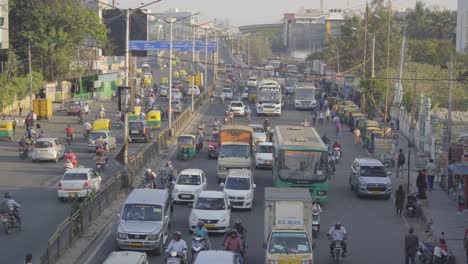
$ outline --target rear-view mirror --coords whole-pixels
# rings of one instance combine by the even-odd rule
[[[387,175],[390,176],[392,175],[392,172],[387,172]]]
[[[255,189],[256,188],[256,184],[254,184],[251,186]]]

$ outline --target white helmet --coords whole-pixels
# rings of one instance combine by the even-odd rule
[[[151,173],[153,171],[149,168],[147,168],[146,171],[147,173]]]

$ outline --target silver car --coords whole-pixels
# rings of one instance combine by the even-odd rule
[[[116,149],[116,138],[111,131],[107,130],[98,130],[91,132],[91,133],[88,140],[88,152],[95,152],[98,146],[95,142],[98,137],[101,136],[104,141],[108,144],[108,148],[111,149]]]
[[[49,161],[53,161],[57,163],[59,159],[63,158],[65,154],[65,147],[61,140],[57,138],[39,138],[36,142],[34,150],[32,152],[32,162],[35,162],[43,160]]]
[[[391,195],[392,191],[392,184],[389,176],[391,173],[386,171],[386,169],[382,163],[379,160],[371,158],[356,158],[353,162],[351,169],[351,174],[349,178],[349,183],[352,190],[354,190],[357,196],[383,196],[388,199]]]

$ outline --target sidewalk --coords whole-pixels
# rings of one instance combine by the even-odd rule
[[[464,249],[463,240],[465,231],[468,227],[468,211],[460,212],[458,210],[456,202],[450,199],[446,190],[441,189],[439,180],[434,183],[434,191],[430,192],[427,192],[427,202],[423,204],[423,210],[425,218],[431,224],[432,237],[436,239],[440,237],[442,232],[444,231],[448,246],[453,252],[457,260],[457,263],[465,263],[466,254]],[[413,147],[411,150],[411,155],[410,190],[416,191],[416,179],[417,175],[416,162],[417,152]],[[396,149],[397,151],[401,148],[406,156],[408,152],[407,138],[399,132],[399,144]],[[407,159],[406,161],[403,175],[395,179],[405,186],[407,182]]]

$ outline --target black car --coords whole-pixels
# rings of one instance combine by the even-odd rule
[[[129,137],[131,141],[136,140],[143,140],[145,143],[148,142],[151,137],[151,131],[148,125],[146,120],[131,120],[133,121],[129,121]]]

